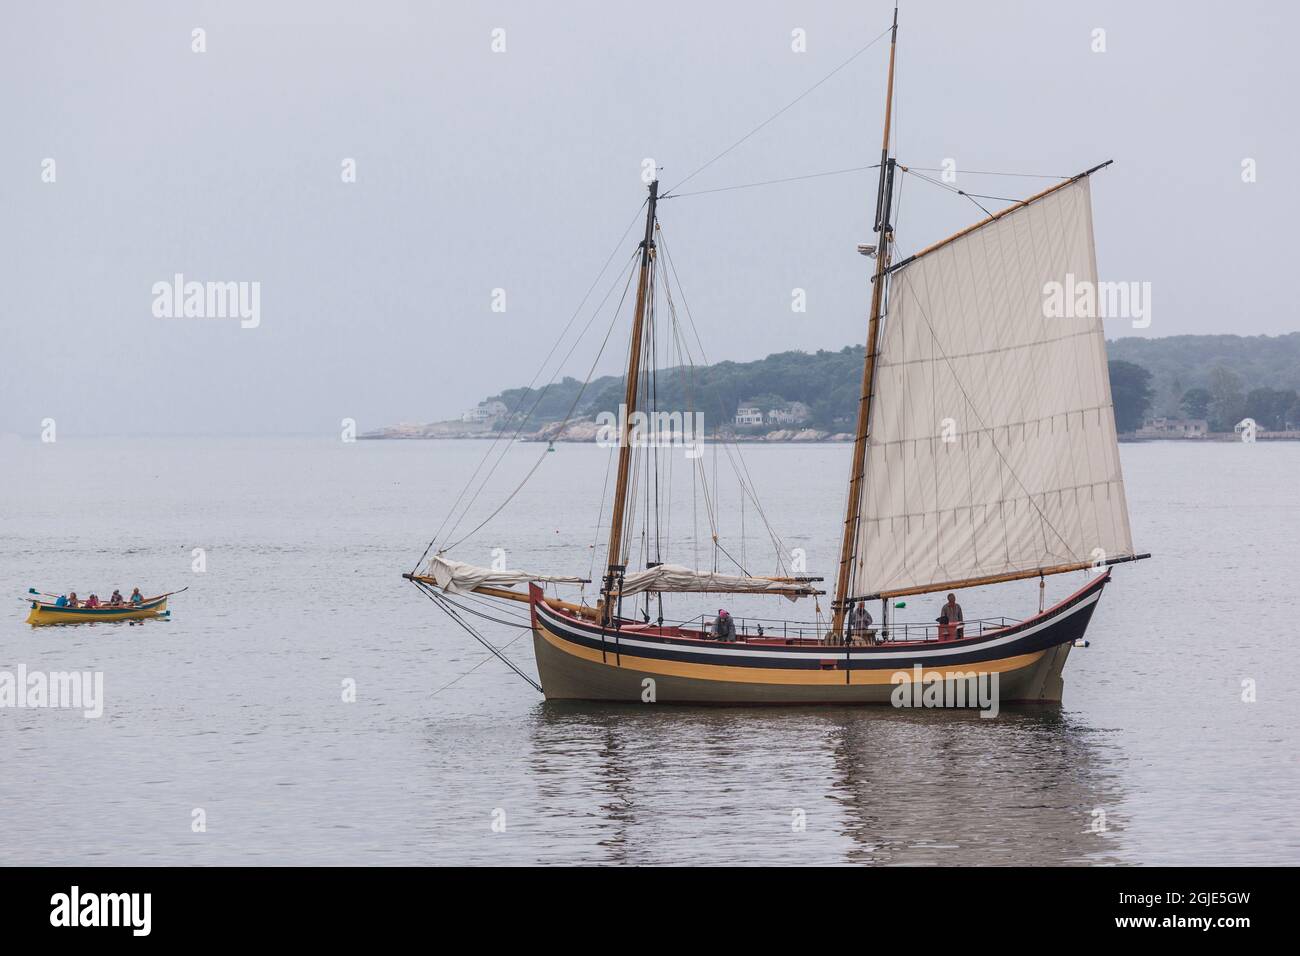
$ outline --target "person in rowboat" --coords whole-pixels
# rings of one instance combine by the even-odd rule
[[[92,593],[88,598],[85,604],[85,608],[97,608],[102,606],[97,594]]]
[[[54,603],[56,607],[64,607],[68,606],[68,599],[66,595],[59,595]]]
[[[109,600],[109,606],[120,606],[125,602],[122,596],[119,589],[114,589],[114,590]]]
[[[142,605],[144,601],[143,597],[138,587],[134,588],[130,598],[130,603],[134,606]]]
[[[70,608],[77,608],[81,606],[75,591],[70,593],[67,599],[66,606]]]

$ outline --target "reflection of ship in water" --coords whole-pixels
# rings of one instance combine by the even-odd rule
[[[629,854],[630,832],[636,824],[637,769],[629,756],[628,736],[619,725],[626,709],[606,708],[579,708],[568,705],[542,705],[535,710],[532,731],[531,769],[540,801],[552,812],[567,808],[575,799],[588,805],[579,813],[585,821],[598,820],[599,830],[592,841],[600,850],[595,859],[569,859],[570,862],[622,864],[644,862]],[[639,760],[641,772],[647,769]]]
[[[854,842],[845,855],[849,862],[888,864],[1042,865],[1119,863],[1123,828],[1117,812],[1124,798],[1120,771],[1097,730],[1056,709],[1004,710],[997,719],[984,719],[969,711],[934,710],[894,713],[887,721],[850,711],[829,719],[837,728],[827,739],[833,756],[833,798],[841,808],[842,832]]]
[[[725,856],[739,863],[801,863],[1037,865],[1120,863],[1123,859],[1122,771],[1101,732],[1056,709],[1003,710],[997,719],[982,719],[974,712],[940,710],[884,713],[854,709],[745,710],[741,720],[733,709],[603,707],[551,702],[533,711],[529,763],[542,813],[553,821],[569,818],[576,841],[561,856],[569,862],[653,864],[692,863]],[[796,810],[806,821],[806,830],[791,826]]]

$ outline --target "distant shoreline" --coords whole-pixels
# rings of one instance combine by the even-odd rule
[[[1197,437],[1162,436],[1158,437],[1137,436],[1130,434],[1122,434],[1118,436],[1118,442],[1126,443],[1172,442],[1194,444],[1243,443],[1242,435],[1234,432],[1216,432]],[[1300,432],[1258,432],[1255,437],[1255,441],[1300,441]]]
[[[739,435],[729,434],[708,436],[705,441],[722,441],[750,444],[847,444],[853,442],[853,436],[841,433],[833,435],[823,433],[804,437],[769,437],[769,435]],[[1174,443],[1185,444],[1209,444],[1242,443],[1241,435],[1234,433],[1212,433],[1199,437],[1138,437],[1122,434],[1117,437],[1120,444]],[[491,440],[501,438],[500,433],[437,434],[397,434],[369,433],[358,436],[359,440],[423,441],[454,440]],[[596,442],[595,437],[563,437],[549,438],[532,435],[519,435],[512,443],[540,443],[591,444]],[[1277,442],[1300,441],[1300,432],[1260,433],[1256,435],[1256,442]]]
[[[808,434],[814,430],[805,430],[797,436],[785,437],[769,437],[765,435],[742,435],[726,434],[704,436],[706,442],[721,441],[756,444],[804,444],[823,443],[846,444],[853,442],[853,436],[846,433],[832,434],[820,432]],[[379,431],[358,435],[358,440],[421,441],[456,440],[492,440],[504,437],[498,433],[416,434],[386,434]],[[593,444],[599,441],[593,436],[572,437],[568,436],[549,438],[530,434],[506,439],[514,443],[536,443]]]
[[[1126,429],[1119,441],[1182,440],[1179,435],[1134,435],[1140,422],[1165,420],[1227,430],[1247,419],[1281,428],[1300,426],[1300,332],[1272,336],[1188,335],[1112,339],[1105,342],[1117,423]],[[857,344],[834,351],[787,351],[752,360],[658,369],[656,408],[692,410],[695,433],[704,431],[698,410],[707,409],[709,428],[740,442],[850,442],[858,410],[865,348]],[[617,413],[627,393],[622,375],[606,375],[582,381],[566,376],[539,388],[530,386],[505,389],[478,402],[455,419],[397,424],[368,431],[362,438],[495,438],[503,427],[509,438],[522,422],[533,440],[590,441],[589,434],[562,435],[558,432],[594,430],[593,419]],[[1295,440],[1293,434],[1257,431],[1259,441]],[[1196,436],[1199,441],[1236,441],[1238,434]]]

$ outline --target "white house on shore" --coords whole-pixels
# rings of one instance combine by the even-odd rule
[[[1134,433],[1134,437],[1142,439],[1197,439],[1206,438],[1209,432],[1207,420],[1197,419],[1176,419],[1157,417],[1145,421],[1142,426]]]
[[[805,403],[796,401],[774,403],[765,409],[759,402],[751,401],[739,404],[734,420],[734,424],[741,427],[767,424],[772,425],[787,425],[800,424],[809,420],[812,411]]]
[[[476,407],[463,413],[461,420],[466,423],[473,423],[490,421],[505,415],[508,409],[501,401],[480,402]]]
[[[803,402],[794,401],[785,403],[767,410],[767,421],[772,424],[788,425],[806,422],[811,416],[811,409]]]

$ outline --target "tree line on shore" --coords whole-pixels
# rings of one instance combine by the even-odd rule
[[[1118,431],[1133,432],[1150,416],[1207,420],[1211,431],[1232,431],[1235,424],[1248,416],[1268,431],[1300,424],[1300,332],[1282,336],[1180,336],[1146,339],[1129,338],[1108,341],[1109,368]],[[703,412],[709,429],[731,423],[740,404],[760,397],[806,404],[811,416],[802,426],[834,432],[851,431],[856,414],[865,349],[851,345],[837,351],[789,351],[748,362],[722,362],[709,366],[659,369],[650,383],[659,409]],[[500,401],[513,412],[496,423],[497,428],[538,428],[557,421],[617,411],[625,396],[621,376],[604,376],[585,386],[571,376],[540,389],[511,388],[487,399]]]
[[[1281,431],[1293,427],[1300,428],[1300,396],[1295,389],[1260,387],[1244,390],[1240,377],[1229,368],[1217,367],[1211,371],[1210,387],[1198,386],[1182,391],[1176,404],[1165,417],[1205,420],[1211,432],[1231,432],[1239,421],[1250,418],[1267,431]],[[1109,365],[1117,428],[1122,433],[1136,431],[1151,413],[1157,397],[1152,372],[1132,362],[1111,359]]]
[[[1117,424],[1121,432],[1134,430],[1146,416],[1205,420],[1212,432],[1229,432],[1244,418],[1254,419],[1264,430],[1277,431],[1300,425],[1300,333],[1278,336],[1175,336],[1163,338],[1125,338],[1108,342],[1112,390],[1115,400]]]

